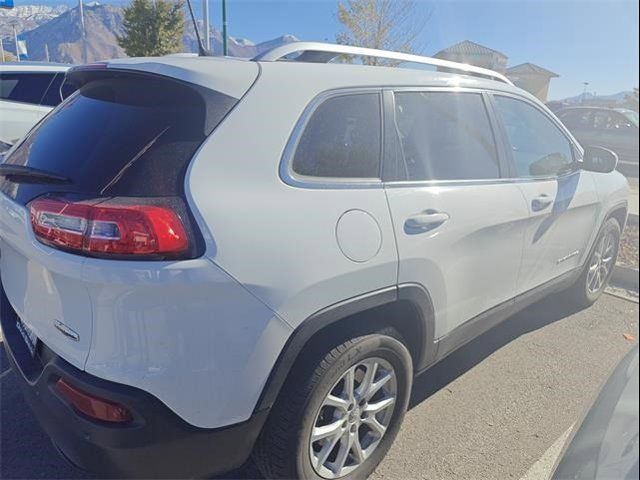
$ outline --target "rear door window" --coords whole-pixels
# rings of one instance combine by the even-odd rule
[[[380,178],[381,118],[380,95],[377,93],[346,94],[329,98],[316,108],[306,125],[297,145],[291,167],[296,174],[311,177],[336,178]]]
[[[31,104],[39,105],[48,88],[55,76],[55,73],[0,73],[0,99]]]
[[[471,93],[437,92],[396,92],[395,97],[395,126],[399,139],[399,143],[396,154],[397,174],[400,179],[412,181],[493,179],[500,177],[499,160],[494,137],[485,105],[481,94]]]
[[[87,83],[60,105],[35,128],[7,158],[8,163],[29,166],[71,178],[72,184],[63,186],[24,184],[15,184],[0,177],[0,190],[25,203],[39,194],[59,188],[74,192],[102,196],[156,196],[179,195],[183,192],[184,176],[190,160],[202,142],[236,103],[237,99],[206,88],[162,77],[137,74],[106,73]]]

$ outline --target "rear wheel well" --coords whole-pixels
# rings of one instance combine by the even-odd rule
[[[349,315],[329,324],[318,331],[307,341],[299,356],[310,354],[319,354],[331,346],[337,345],[350,338],[384,331],[388,332],[390,328],[397,333],[396,337],[405,344],[411,355],[415,368],[427,347],[423,321],[416,306],[406,300],[397,300],[393,302]]]
[[[330,308],[308,319],[299,326],[285,346],[269,377],[256,408],[256,411],[273,406],[285,382],[296,370],[305,368],[310,364],[323,358],[327,351],[351,338],[379,332],[394,336],[404,344],[411,355],[415,370],[420,370],[428,356],[434,353],[430,348],[433,334],[430,318],[424,318],[430,313],[423,311],[428,306],[415,303],[420,301],[420,295],[414,295],[418,300],[402,298],[407,292],[400,291],[401,298],[398,298],[398,290],[393,287],[372,296],[364,295],[362,303],[366,303],[373,297],[374,306],[369,302],[368,308],[355,309],[340,315],[340,309]],[[355,306],[358,302],[347,301],[347,306]],[[378,302],[379,298],[387,296],[387,300]]]

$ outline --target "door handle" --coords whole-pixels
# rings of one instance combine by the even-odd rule
[[[531,205],[533,211],[537,212],[545,209],[551,205],[555,199],[545,194],[542,194],[532,200]]]
[[[405,230],[409,230],[416,231],[414,230],[427,231],[437,227],[449,220],[450,216],[446,213],[429,210],[413,215],[405,221]]]

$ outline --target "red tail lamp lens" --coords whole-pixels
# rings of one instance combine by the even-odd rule
[[[178,215],[169,206],[148,204],[135,204],[114,200],[96,200],[85,202],[72,202],[62,199],[45,197],[34,200],[30,205],[32,227],[37,237],[42,242],[55,247],[101,256],[118,255],[174,255],[187,252],[189,243],[185,229]]]
[[[92,395],[80,390],[66,382],[64,379],[60,378],[56,383],[56,387],[60,394],[72,404],[75,409],[87,416],[97,420],[115,423],[125,423],[132,420],[132,416],[129,410],[123,406]]]

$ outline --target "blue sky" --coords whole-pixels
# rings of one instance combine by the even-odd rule
[[[449,1],[440,2],[418,2],[418,8],[431,9],[432,15],[420,39],[424,54],[430,55],[445,47],[465,39],[477,42],[505,53],[509,58],[509,66],[530,61],[562,75],[551,82],[550,99],[561,98],[581,94],[585,80],[590,83],[588,90],[600,94],[612,94],[638,86],[638,2],[617,0],[589,2],[581,1],[557,1],[545,0],[524,2],[512,0],[492,1]],[[259,42],[287,33],[292,34],[303,40],[333,41],[340,26],[335,17],[337,2],[332,0],[227,0],[228,7],[229,34]],[[211,23],[220,29],[220,0],[210,0]],[[198,7],[201,0],[193,0]]]

